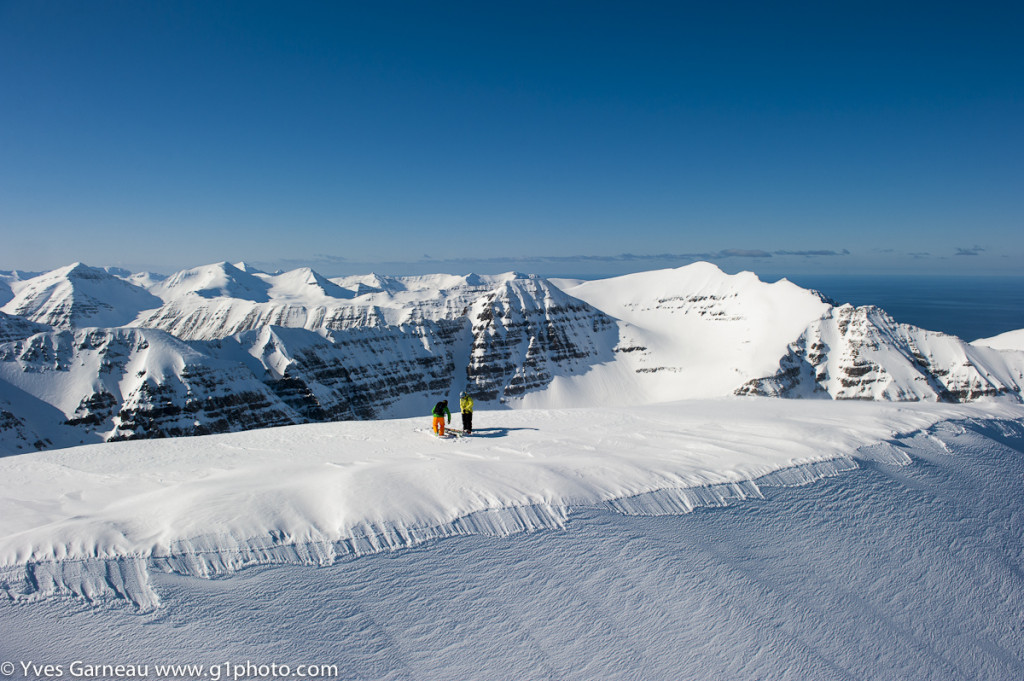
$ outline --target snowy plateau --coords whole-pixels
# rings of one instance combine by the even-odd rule
[[[708,263],[596,281],[549,280],[531,275],[326,278],[309,269],[271,274],[240,264],[218,263],[163,276],[76,264],[46,273],[0,272],[0,593],[0,673],[17,678],[126,678],[143,667],[147,678],[549,679],[1024,679],[1024,352],[1019,331],[973,342],[899,323],[880,308],[841,305],[784,280],[768,285],[749,272],[729,276]],[[431,404],[464,390],[477,397],[474,435],[438,438],[427,430]]]

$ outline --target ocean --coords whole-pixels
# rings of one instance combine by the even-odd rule
[[[993,336],[1008,331],[1024,328],[1024,277],[972,277],[833,275],[797,275],[786,277],[798,286],[817,290],[837,302],[858,305],[875,305],[885,310],[898,321],[930,330],[945,332],[969,341]]]

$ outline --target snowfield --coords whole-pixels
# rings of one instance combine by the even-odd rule
[[[228,662],[337,665],[339,679],[851,679],[1017,679],[1024,670],[1024,509],[1019,486],[1024,476],[1022,407],[1004,404],[935,405],[732,398],[625,409],[480,412],[475,437],[440,441],[423,432],[428,419],[305,425],[226,435],[99,445],[8,457],[2,461],[3,638],[3,659],[222,665]]]
[[[975,340],[971,343],[974,345],[993,348],[998,350],[1024,352],[1024,329],[1019,329],[1011,331],[989,338]]]

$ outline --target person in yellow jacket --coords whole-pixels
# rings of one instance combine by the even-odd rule
[[[464,433],[468,435],[472,433],[473,399],[464,391],[460,393],[460,400],[459,402],[462,419]]]

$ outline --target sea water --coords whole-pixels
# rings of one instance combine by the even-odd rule
[[[930,330],[948,333],[969,341],[993,336],[1008,331],[1024,328],[1024,277],[911,276],[823,275],[794,275],[786,278],[802,287],[817,290],[836,302],[877,306],[885,310],[898,321]]]

